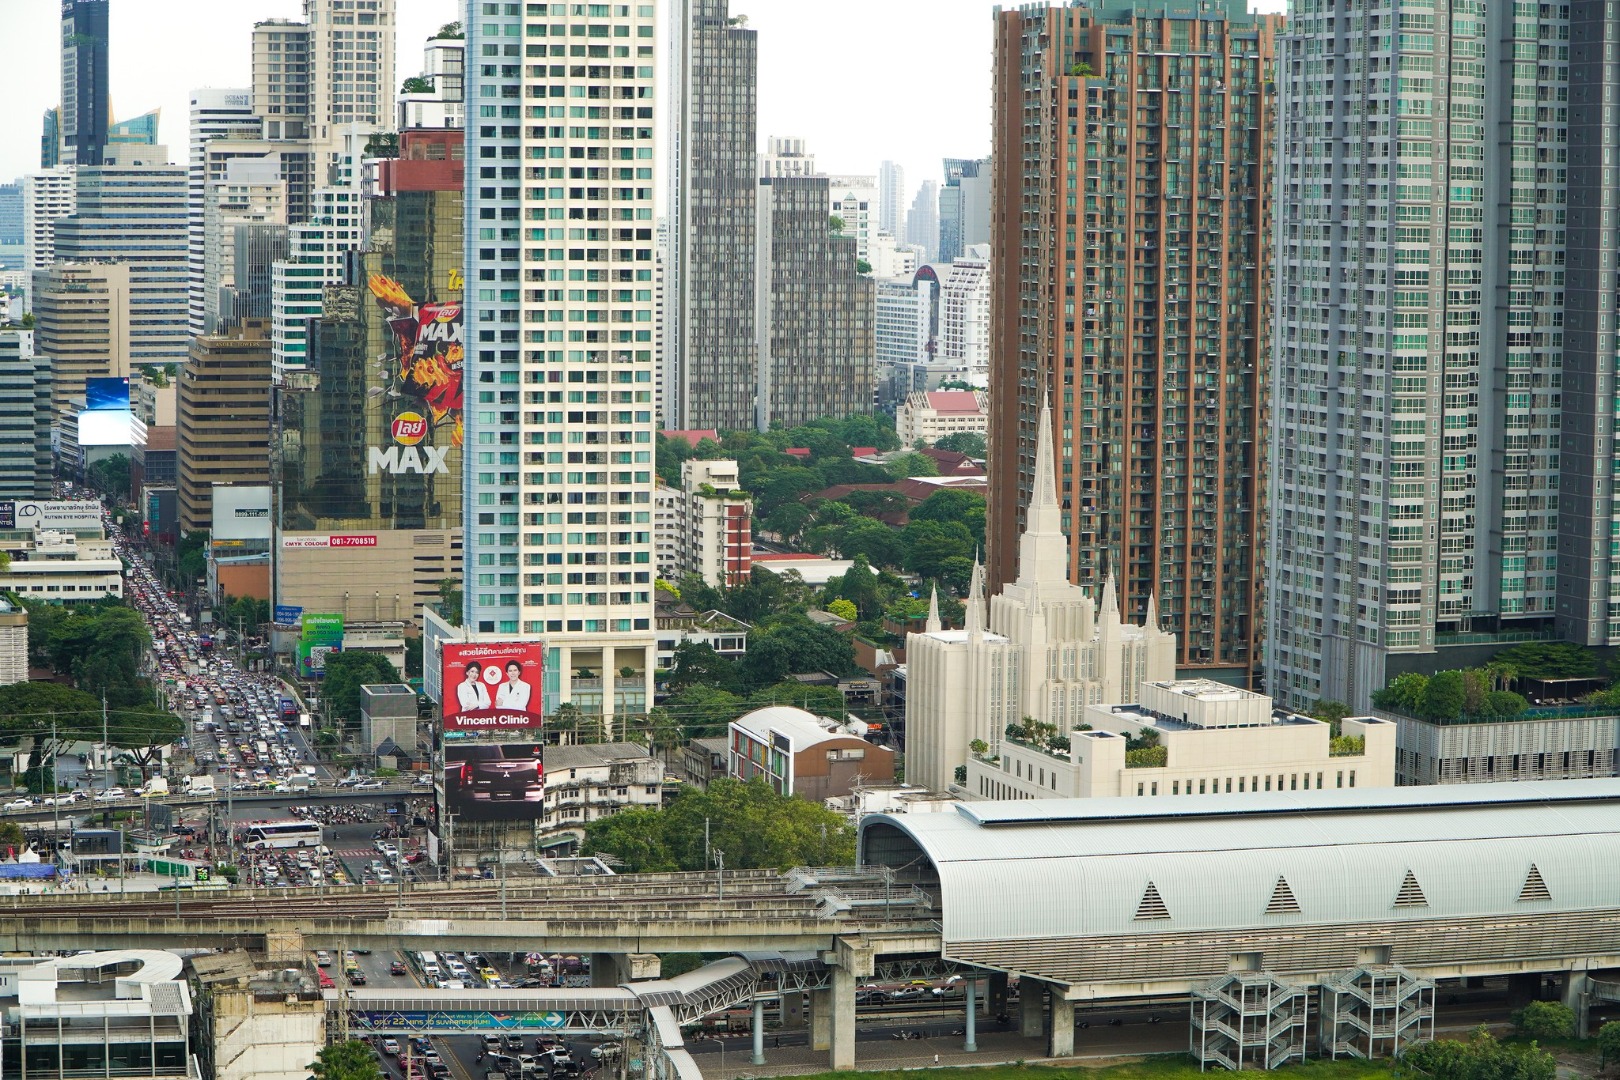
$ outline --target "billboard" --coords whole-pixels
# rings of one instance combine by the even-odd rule
[[[372,274],[367,286],[386,320],[395,348],[382,370],[382,384],[373,388],[369,395],[384,400],[383,430],[389,440],[388,445],[367,447],[368,471],[372,474],[384,473],[392,475],[450,473],[446,455],[463,442],[463,388],[464,346],[461,302],[415,302],[399,282],[383,274]]]
[[[339,614],[301,613],[300,618],[301,633],[297,649],[300,674],[307,678],[322,677],[328,655],[341,651],[344,628],[343,616]]]
[[[442,714],[445,731],[484,730],[498,728],[541,728],[544,720],[544,644],[539,642],[493,642],[489,643],[446,643],[442,649]]]
[[[271,490],[268,485],[212,484],[212,515],[211,540],[217,545],[227,540],[268,542],[271,534]]]
[[[376,534],[360,535],[284,535],[282,539],[283,549],[372,548],[377,547],[377,538]]]
[[[103,508],[98,501],[54,501],[0,500],[0,529],[19,529],[88,530],[101,528]]]
[[[445,748],[444,787],[445,812],[467,821],[492,821],[539,817],[543,815],[544,783],[543,745],[538,742],[513,743],[462,742],[447,744]]]
[[[129,377],[92,377],[85,380],[85,408],[78,418],[78,444],[84,448],[100,446],[128,447],[133,444],[134,419],[131,407]]]

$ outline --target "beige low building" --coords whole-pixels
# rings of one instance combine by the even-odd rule
[[[1087,728],[1069,731],[1067,750],[1005,738],[969,762],[964,794],[971,799],[1004,799],[1181,796],[1395,786],[1396,724],[1376,717],[1349,718],[1341,722],[1341,738],[1334,740],[1330,724],[1274,708],[1271,698],[1208,680],[1144,682],[1136,705],[1089,705],[1083,714]],[[1145,755],[1150,761],[1130,761],[1126,742],[1147,732],[1155,733],[1162,752]]]
[[[392,529],[361,525],[349,532],[282,532],[278,538],[276,602],[310,611],[342,613],[349,620],[414,622],[422,604],[441,600],[441,583],[450,578],[460,584],[462,569],[461,529]]]
[[[305,1080],[309,1073],[308,1065],[327,1043],[326,1006],[316,977],[306,959],[279,961],[272,966],[258,964],[242,951],[191,957],[193,993],[205,1037],[201,1041],[203,1075],[220,1080]]]

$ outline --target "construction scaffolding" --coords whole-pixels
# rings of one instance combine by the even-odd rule
[[[1411,1046],[1434,1039],[1435,1009],[1435,983],[1395,964],[1361,966],[1323,981],[1321,988],[1319,1050],[1329,1057],[1394,1058]]]
[[[1215,1064],[1236,1071],[1246,1068],[1268,1070],[1305,1057],[1309,1010],[1309,993],[1307,987],[1284,982],[1268,972],[1232,972],[1193,992],[1191,1004],[1190,1053],[1200,1061],[1201,1071]]]

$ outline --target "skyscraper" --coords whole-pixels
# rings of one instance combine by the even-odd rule
[[[467,20],[467,275],[465,626],[472,633],[544,640],[550,649],[549,669],[561,673],[559,696],[585,713],[643,713],[649,704],[656,643],[653,624],[654,256],[654,137],[658,96],[655,4],[651,1],[607,4],[475,2]],[[570,110],[596,110],[584,123],[568,120]]]
[[[52,492],[51,420],[49,402],[49,367],[43,359],[34,356],[34,330],[4,327],[0,332],[0,499],[49,499]]]
[[[262,133],[262,121],[253,111],[252,90],[247,88],[203,88],[191,91],[190,100],[190,141],[188,159],[188,330],[194,336],[207,332],[204,309],[204,200],[207,175],[207,144],[214,139],[232,136],[258,140]]]
[[[905,184],[903,167],[894,161],[885,161],[881,164],[878,179],[878,232],[903,241],[906,209],[904,203]]]
[[[61,97],[59,128],[64,164],[97,165],[102,163],[110,123],[109,48],[109,0],[62,0]]]
[[[758,298],[757,333],[760,341],[759,430],[766,430],[776,421],[790,428],[824,416],[842,417],[872,410],[875,385],[874,282],[857,271],[856,238],[832,232],[828,221],[829,179],[815,176],[763,177],[759,189]]]
[[[36,318],[34,353],[50,370],[52,419],[77,396],[83,396],[87,377],[127,377],[130,373],[130,268],[126,265],[55,262],[48,270],[34,274],[31,290]]]
[[[1350,35],[1340,20],[1365,18],[1356,5],[1337,14],[1311,0],[1301,4],[1281,45],[1275,423],[1267,665],[1271,693],[1292,706],[1326,698],[1361,706],[1398,671],[1438,667],[1437,649],[1493,636],[1547,635],[1589,645],[1620,644],[1620,510],[1614,500],[1614,316],[1617,197],[1611,158],[1620,135],[1611,116],[1617,79],[1612,58],[1620,23],[1600,5],[1527,5],[1490,21],[1457,7],[1449,18],[1401,10],[1398,34]]]
[[[76,195],[74,167],[60,166],[25,175],[23,180],[24,266],[31,273],[47,269],[56,257],[55,237],[57,221],[73,213]]]
[[[1060,505],[1070,543],[1070,580],[1095,592],[1110,571],[1117,576],[1127,618],[1137,618],[1156,594],[1162,624],[1177,633],[1181,664],[1244,683],[1257,657],[1257,572],[1264,370],[1269,348],[1266,282],[1273,128],[1268,89],[1278,16],[1249,16],[1239,0],[1182,13],[1106,0],[1096,6],[1003,8],[996,17],[993,253],[990,460],[989,571],[993,584],[1014,580],[1018,538],[1032,493],[1038,408],[1043,392],[1053,396]]]
[[[930,179],[921,184],[906,217],[906,242],[923,250],[923,262],[934,262],[939,239],[938,185]]]
[[[180,363],[187,355],[187,175],[184,166],[99,166],[76,168],[73,213],[55,222],[55,258],[80,262],[122,262],[130,266],[130,364]]]
[[[989,159],[948,159],[944,160],[945,186],[940,190],[938,205],[939,235],[937,261],[944,263],[953,262],[967,247],[989,242]]]
[[[671,10],[685,32],[671,35],[671,162],[668,213],[670,257],[666,269],[667,311],[663,346],[672,353],[664,366],[675,374],[674,401],[665,406],[681,428],[747,429],[755,422],[758,356],[754,325],[757,104],[757,32],[731,23],[727,0],[678,0]]]

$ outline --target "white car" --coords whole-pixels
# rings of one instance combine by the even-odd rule
[[[98,801],[109,801],[126,798],[127,794],[123,788],[114,787],[98,793],[93,797]]]
[[[376,790],[381,789],[385,786],[382,781],[376,780],[365,780],[354,785],[355,790]]]
[[[3,808],[6,810],[24,810],[32,808],[34,804],[33,800],[28,798],[19,798],[5,804]]]

